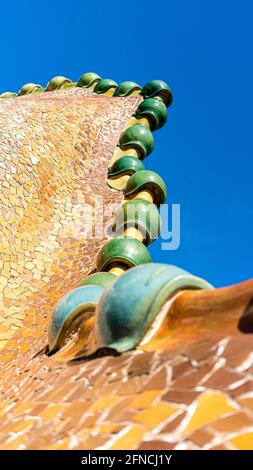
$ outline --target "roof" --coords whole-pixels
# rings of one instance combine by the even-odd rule
[[[153,215],[167,191],[156,175],[144,174],[140,164],[153,149],[153,131],[166,121],[164,106],[171,103],[171,93],[165,82],[153,81],[142,88],[132,82],[122,85],[100,79],[96,74],[87,74],[73,86],[69,79],[56,78],[43,90],[37,85],[26,85],[17,97],[0,100],[0,176],[3,190],[0,196],[1,218],[0,333],[1,359],[0,448],[5,449],[171,449],[252,448],[253,422],[253,388],[252,325],[251,300],[253,292],[252,281],[215,291],[207,282],[174,267],[138,263],[149,260],[147,245],[152,242],[151,229],[140,222],[134,238],[112,248],[108,233],[104,232],[95,237],[95,209],[102,210],[96,197],[102,195],[107,211],[104,215],[105,226],[111,224],[123,200],[126,204],[134,196],[154,197],[142,204],[142,215],[148,204],[153,204]],[[54,317],[58,301],[81,283],[85,282],[80,291],[96,295],[91,306],[82,311],[81,323],[69,322],[69,311],[64,310],[56,350],[48,358],[48,324]],[[133,318],[131,307],[126,310],[130,323],[123,324],[123,336],[115,338],[113,327],[120,311],[114,302],[116,288],[117,300],[124,308],[131,305],[130,298],[138,307]],[[99,284],[86,284],[96,270],[108,283],[109,270],[112,280],[127,265],[129,269],[105,288],[99,276]],[[143,288],[148,265],[151,274],[150,297]],[[76,356],[80,343],[80,339],[88,349]],[[130,294],[127,289],[130,283],[136,283]],[[129,326],[136,319],[134,332]],[[122,193],[128,181],[128,190]]]

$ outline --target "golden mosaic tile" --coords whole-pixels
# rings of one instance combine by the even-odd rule
[[[195,406],[194,412],[185,430],[185,434],[189,433],[204,426],[217,418],[226,414],[233,410],[235,408],[229,402],[227,397],[224,393],[204,392],[199,398]]]
[[[237,449],[244,450],[253,450],[253,431],[243,434],[239,435],[231,439],[229,442],[233,444]]]

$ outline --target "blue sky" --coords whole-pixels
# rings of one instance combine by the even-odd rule
[[[142,85],[155,77],[169,82],[174,94],[174,104],[169,110],[169,118],[166,126],[155,134],[156,145],[153,152],[145,161],[146,167],[161,174],[168,185],[168,202],[181,204],[181,245],[177,251],[161,251],[159,240],[152,245],[151,250],[154,261],[165,262],[175,264],[207,279],[216,286],[231,284],[253,277],[253,193],[252,184],[253,152],[252,125],[253,99],[253,67],[252,56],[253,34],[253,5],[251,1],[215,0],[211,2],[179,0],[108,2],[49,2],[19,1],[1,4],[1,26],[0,30],[1,58],[0,91],[17,90],[27,81],[44,84],[54,75],[63,75],[75,80],[86,71],[95,71],[105,78],[112,78],[117,81],[134,80]]]

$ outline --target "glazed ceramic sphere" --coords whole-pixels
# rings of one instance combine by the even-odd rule
[[[18,94],[20,96],[33,93],[38,89],[43,90],[41,86],[42,85],[30,83],[28,83],[24,85],[23,86],[19,91]]]
[[[96,312],[95,329],[97,348],[102,347],[110,347],[122,352],[132,349],[139,344],[164,304],[164,303],[178,291],[186,289],[210,289],[213,287],[204,280],[194,276],[181,269],[171,265],[150,263],[149,264],[138,266],[130,269],[116,280],[101,298]]]
[[[79,283],[78,287],[90,285],[94,285],[104,287],[106,288],[112,284],[117,277],[115,274],[108,272],[98,272],[90,275],[85,278]]]
[[[167,190],[166,185],[163,179],[155,172],[148,170],[141,170],[132,175],[129,179],[124,190],[125,198],[132,198],[136,196],[139,192],[144,191],[149,191],[153,195],[153,199],[154,203],[158,206],[164,202],[167,196]]]
[[[119,235],[123,233],[127,228],[134,227],[142,234],[143,238],[143,242],[146,246],[150,244],[158,238],[161,228],[161,220],[160,215],[157,209],[156,205],[142,199],[138,199],[134,200],[130,200],[125,202],[118,210],[115,218],[115,222],[112,228],[115,233]]]
[[[142,101],[135,113],[135,117],[144,118],[148,119],[150,127],[152,131],[156,130],[162,127],[166,123],[167,119],[167,109],[163,101],[153,98],[149,98]]]
[[[105,287],[90,285],[89,286],[79,287],[71,291],[61,299],[59,303],[56,305],[49,323],[49,349],[51,353],[56,350],[61,342],[65,334],[75,319],[84,312],[94,310]]]
[[[167,83],[161,80],[152,80],[145,85],[142,90],[141,93],[144,97],[145,98],[150,98],[159,97],[163,100],[164,104],[168,107],[172,104],[173,98],[171,90]]]
[[[108,172],[108,177],[111,178],[117,178],[126,175],[131,175],[137,172],[138,171],[145,169],[145,167],[142,161],[137,158],[133,156],[125,156],[118,159],[109,167]]]
[[[135,92],[141,91],[141,87],[136,83],[131,81],[126,81],[119,84],[114,93],[113,96],[118,96],[122,97],[131,95],[134,91]]]
[[[77,84],[78,87],[89,87],[101,80],[101,77],[97,74],[92,72],[88,72],[81,76],[78,81]]]
[[[4,92],[0,94],[0,98],[9,98],[17,96],[17,93],[13,92]]]
[[[113,267],[118,265],[122,265],[128,268],[139,264],[151,262],[151,258],[150,254],[147,249],[140,241],[133,238],[123,237],[117,237],[108,241],[101,249],[98,254],[97,259],[97,267],[98,271],[107,271]]]
[[[65,77],[60,76],[56,76],[49,81],[45,90],[46,91],[53,91],[60,88],[65,85],[71,83],[71,80]]]
[[[142,124],[135,124],[135,125],[128,127],[123,133],[120,138],[119,143],[119,147],[124,150],[131,148],[135,148],[139,154],[140,159],[142,160],[148,155],[152,152],[154,145],[154,140],[150,129],[146,126]]]
[[[96,85],[94,89],[94,92],[98,94],[102,94],[107,92],[109,89],[114,88],[116,89],[118,85],[116,82],[111,79],[101,79]]]

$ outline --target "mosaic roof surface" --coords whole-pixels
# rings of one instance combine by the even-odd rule
[[[0,449],[253,449],[253,367],[252,334],[244,334],[238,330],[238,322],[248,306],[253,294],[252,282],[215,292],[214,299],[208,292],[201,303],[195,296],[189,308],[187,295],[178,299],[173,311],[189,313],[172,326],[165,320],[156,337],[136,350],[116,356],[109,355],[86,361],[82,360],[62,363],[46,355],[48,320],[58,300],[95,269],[97,253],[107,238],[105,234],[89,239],[85,238],[82,208],[86,202],[94,209],[97,194],[103,195],[106,207],[119,206],[123,195],[106,185],[107,170],[122,132],[142,100],[140,95],[122,97],[97,95],[84,88],[72,88],[0,101],[0,230],[1,234],[0,311],[1,396],[0,403]],[[86,219],[87,229],[94,230],[94,211]],[[114,213],[105,214],[105,223],[112,221]]]

